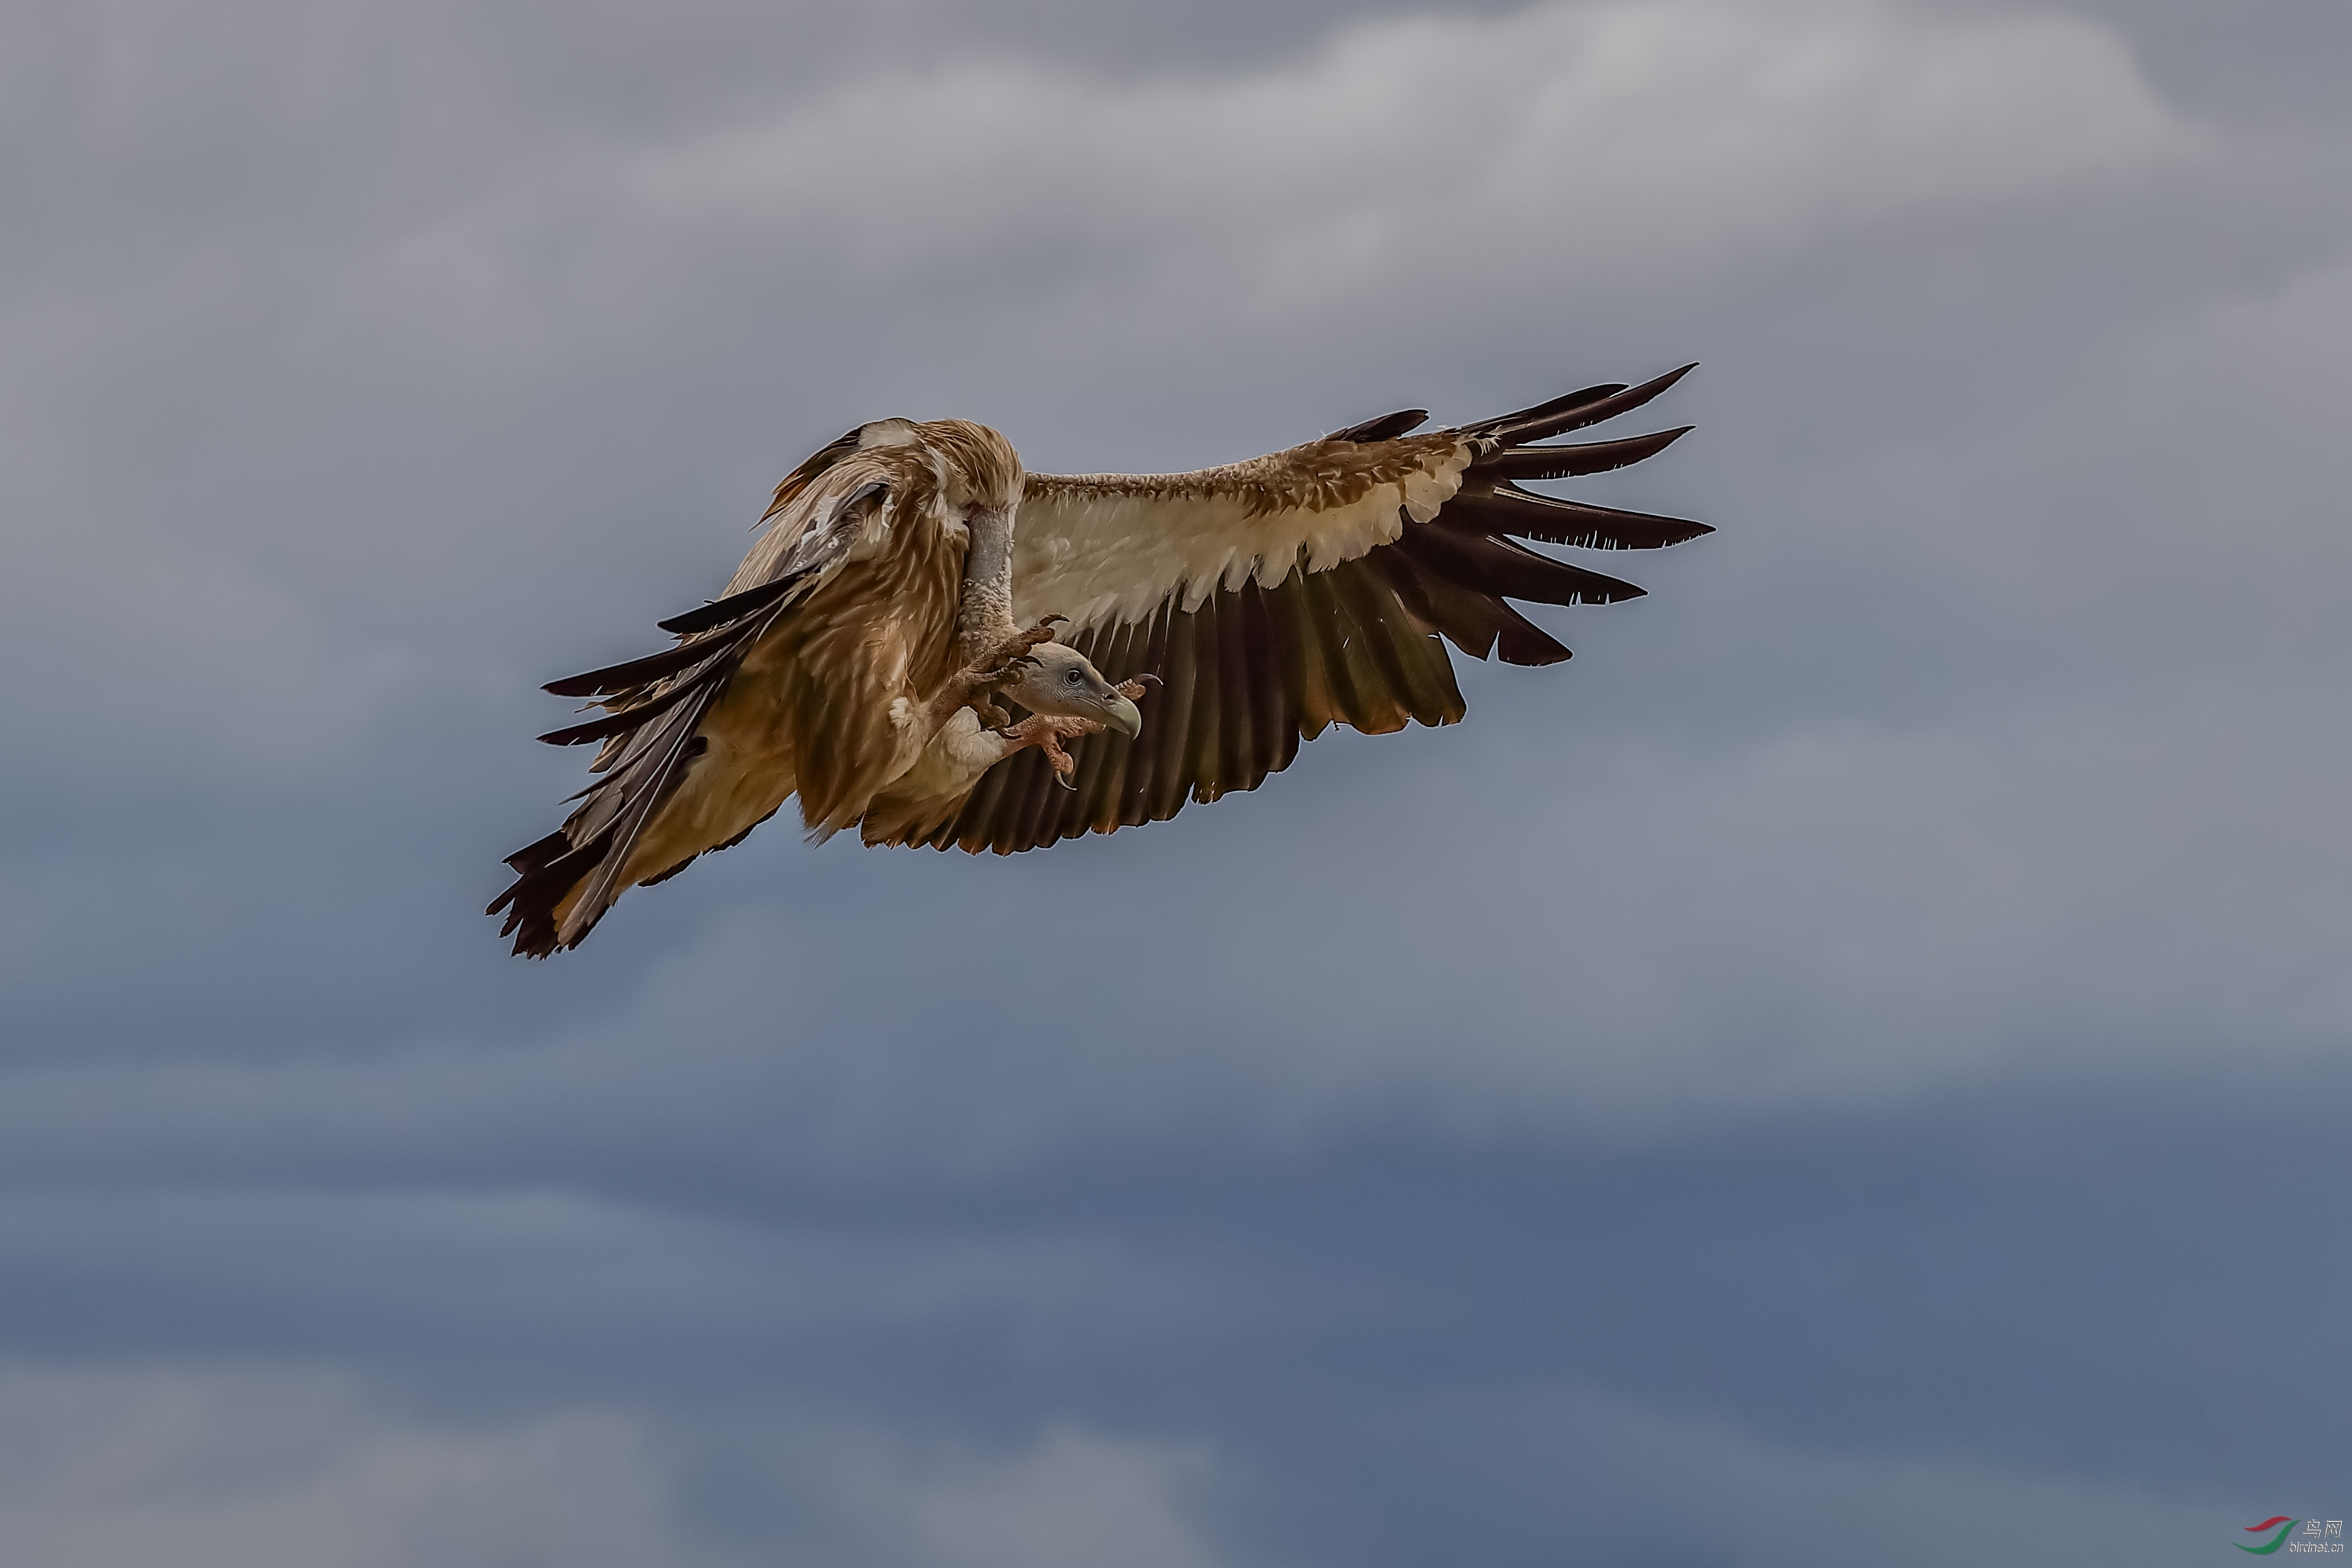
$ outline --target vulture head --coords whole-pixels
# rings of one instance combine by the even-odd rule
[[[1142,718],[1135,702],[1110,685],[1082,653],[1060,643],[1045,642],[1030,650],[1020,677],[1001,689],[1033,713],[1052,717],[1091,720],[1134,739],[1139,734]]]

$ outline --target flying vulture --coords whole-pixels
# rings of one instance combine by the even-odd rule
[[[677,643],[653,655],[549,684],[551,693],[592,699],[604,714],[540,737],[556,745],[601,742],[592,782],[562,827],[508,858],[517,879],[490,907],[519,953],[541,956],[578,943],[625,889],[672,877],[702,853],[732,846],[795,795],[813,837],[856,827],[866,843],[1010,853],[1173,816],[1184,805],[1255,787],[1335,721],[1371,733],[1457,721],[1465,710],[1442,638],[1472,657],[1540,667],[1570,653],[1506,602],[1606,603],[1641,595],[1641,587],[1528,548],[1520,540],[1592,549],[1659,549],[1712,531],[1706,524],[1538,495],[1514,482],[1603,472],[1654,456],[1689,427],[1590,444],[1534,445],[1642,406],[1680,380],[1689,365],[1637,386],[1597,385],[1495,419],[1421,435],[1425,411],[1402,410],[1251,461],[1176,475],[1025,474],[1005,438],[976,423],[886,419],[860,426],[814,454],[779,484],[761,535],[719,599],[660,624]]]

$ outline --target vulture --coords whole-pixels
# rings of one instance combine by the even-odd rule
[[[508,857],[515,879],[489,907],[520,955],[575,946],[625,889],[671,878],[703,853],[731,847],[794,796],[812,837],[855,828],[865,843],[1008,854],[1173,816],[1185,804],[1255,788],[1335,721],[1371,734],[1458,721],[1465,712],[1445,644],[1473,658],[1535,667],[1567,660],[1570,652],[1507,602],[1568,605],[1623,601],[1645,591],[1521,542],[1597,550],[1660,549],[1713,531],[1706,523],[1576,502],[1520,485],[1620,468],[1664,450],[1690,426],[1604,441],[1538,445],[1651,403],[1693,367],[1636,385],[1601,384],[1496,418],[1423,434],[1426,411],[1402,410],[1262,458],[1181,474],[1027,474],[1003,436],[971,421],[875,420],[826,445],[779,483],[759,539],[719,598],[659,624],[677,640],[664,651],[548,684],[604,711],[539,738],[558,746],[599,742],[592,780],[562,827]]]

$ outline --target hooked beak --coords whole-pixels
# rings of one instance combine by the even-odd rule
[[[1103,721],[1132,740],[1139,736],[1141,726],[1141,716],[1135,703],[1124,696],[1114,693],[1105,710]]]

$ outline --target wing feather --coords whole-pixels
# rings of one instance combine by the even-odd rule
[[[1410,528],[1395,547],[1432,574],[1493,596],[1563,605],[1612,603],[1643,595],[1647,591],[1628,582],[1553,559],[1507,538],[1432,526]]]
[[[1430,412],[1421,409],[1405,409],[1330,433],[1327,440],[1369,443],[1386,440],[1407,434],[1426,423]]]
[[[1639,596],[1643,588],[1527,547],[1520,540],[1600,549],[1657,549],[1712,531],[1703,523],[1538,495],[1512,482],[1604,472],[1655,456],[1689,428],[1580,445],[1529,445],[1641,407],[1677,383],[1688,366],[1641,384],[1602,384],[1475,425],[1412,436],[1424,413],[1405,409],[1251,462],[1171,476],[1029,476],[1015,535],[1015,616],[1025,623],[1055,613],[1073,623],[1066,637],[1114,681],[1154,674],[1139,740],[1105,731],[1072,744],[1076,789],[1060,789],[1035,751],[1020,752],[984,774],[950,823],[923,842],[1004,854],[1173,816],[1187,804],[1255,787],[1333,722],[1372,733],[1457,721],[1465,710],[1445,643],[1474,658],[1536,667],[1565,661],[1570,651],[1509,603],[1599,604]]]
[[[1549,447],[1528,446],[1501,451],[1482,465],[1503,478],[1512,479],[1569,478],[1612,470],[1654,456],[1694,428],[1687,426],[1654,434],[1606,442]]]
[[[686,638],[677,647],[545,684],[541,689],[556,696],[588,697],[619,694],[673,675],[719,653],[726,639],[723,634],[719,637]]]
[[[1708,525],[1690,521],[1591,505],[1536,494],[1498,480],[1491,489],[1467,486],[1442,513],[1441,524],[1449,528],[1596,549],[1653,549],[1669,546],[1714,531]]]
[[[1171,730],[1180,737],[1188,709],[1167,683],[1152,697],[1157,721],[1147,721],[1144,735],[1131,743],[1128,773],[1120,794],[1119,825],[1139,824],[1154,819],[1150,805],[1154,780],[1160,769],[1160,752],[1166,740],[1163,731]],[[1181,671],[1188,683],[1191,678],[1188,660],[1171,656],[1171,645],[1176,614],[1173,605],[1164,605],[1152,619],[1145,637],[1143,660],[1137,668],[1159,672]],[[1098,735],[1088,742],[1088,752],[1099,752]],[[1131,678],[1136,669],[1124,670],[1116,679]],[[1109,670],[1104,670],[1106,679],[1114,679]]]
[[[1675,384],[1696,366],[1686,364],[1648,382],[1633,387],[1596,387],[1538,407],[1471,427],[1476,434],[1498,436],[1517,445],[1537,441],[1607,420],[1645,405]]]
[[[1071,640],[1112,681],[1160,673],[1164,684],[1146,696],[1144,733],[1133,742],[1112,731],[1087,736],[1068,748],[1078,768],[1070,790],[1058,786],[1039,753],[1024,751],[985,773],[950,827],[921,841],[1009,854],[1082,835],[1171,817],[1189,804],[1251,789],[1291,763],[1302,741],[1337,721],[1370,732],[1454,721],[1463,711],[1449,660],[1395,586],[1394,571],[1376,555],[1321,574],[1294,574],[1271,590],[1251,581],[1190,611],[1166,605],[1147,623],[1090,629]]]
[[[1202,667],[1197,647],[1201,610],[1177,611],[1172,604],[1168,609],[1167,642],[1168,699],[1160,715],[1163,721],[1151,745],[1152,765],[1144,802],[1145,820],[1165,819],[1180,808],[1191,781],[1187,773],[1188,759],[1198,751],[1192,735],[1197,721]]]
[[[507,915],[500,935],[515,937],[514,952],[540,956],[579,942],[625,889],[632,852],[707,745],[698,727],[745,658],[780,618],[821,585],[848,557],[870,507],[887,504],[889,485],[876,479],[828,494],[822,477],[850,448],[836,441],[783,482],[778,506],[800,508],[779,518],[722,597],[659,625],[680,637],[679,647],[548,684],[551,693],[597,698],[604,716],[542,734],[540,740],[556,745],[604,742],[591,769],[602,775],[577,797],[582,801],[562,829],[509,858],[517,877],[487,910]]]

